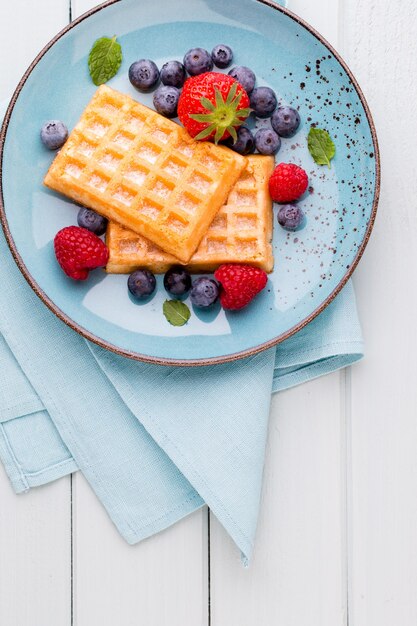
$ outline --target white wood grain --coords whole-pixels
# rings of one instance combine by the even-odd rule
[[[340,11],[339,0],[288,0],[288,8],[314,27],[323,36],[333,45],[337,47],[339,36],[339,13]]]
[[[414,111],[417,93],[417,5],[411,0],[401,2],[360,0],[346,0],[344,16],[344,50],[348,61],[364,89],[375,118],[383,157],[383,179],[380,208],[374,233],[356,276],[356,284],[365,336],[367,340],[366,360],[352,371],[350,498],[350,613],[353,626],[414,626],[417,622],[417,392],[417,333],[416,329],[417,287],[415,276],[417,261],[417,199],[415,188],[417,170],[416,149],[417,121]]]
[[[165,531],[135,546],[129,546],[119,535],[81,475],[76,475],[74,494],[74,610],[76,626],[89,626],[96,624],[103,626],[135,626],[142,624],[149,626],[185,626],[207,626],[207,526],[207,509],[191,515]]]
[[[29,64],[46,43],[62,28],[68,23],[69,5],[69,0],[15,0],[12,2],[1,0],[0,5],[0,57],[1,61],[0,82],[0,92],[1,98],[9,97]]]
[[[83,478],[77,475],[74,479],[74,600],[75,622],[77,626],[90,626],[95,623],[104,626],[136,626],[141,623],[150,626],[159,626],[167,624],[171,626],[206,626],[208,621],[207,532],[207,509],[200,510],[166,531],[134,547],[128,546],[119,536]],[[72,0],[72,15],[74,19],[98,3],[90,0]]]
[[[342,626],[347,620],[345,469],[346,451],[344,397],[344,374],[337,373],[273,397],[268,445],[264,475],[264,489],[254,559],[248,571],[242,570],[236,550],[218,523],[211,518],[211,610],[213,626],[268,626],[279,623],[288,626]],[[310,22],[333,44],[337,44],[339,6],[334,0],[293,0],[288,7]]]
[[[212,517],[211,528],[211,572],[212,626],[268,626],[279,623],[288,626],[341,626],[345,623],[346,593],[344,570],[344,524],[342,516],[344,491],[341,464],[344,441],[341,427],[340,410],[341,396],[339,374],[332,375],[280,394],[273,399],[264,478],[264,486],[254,559],[247,571],[242,568],[236,549],[220,526]]]
[[[16,496],[12,490],[2,466],[0,464],[0,625],[5,626],[48,626],[54,624],[61,626],[71,626],[71,537],[70,482],[69,478],[62,479],[48,486],[35,489],[29,493]]]
[[[0,472],[0,624],[7,626],[45,626],[52,623],[67,626],[71,625],[71,553],[70,478],[63,479],[47,487],[35,489],[28,494],[17,496],[13,493],[2,466]],[[31,60],[47,41],[66,24],[68,13],[68,0],[15,0],[12,7],[8,2],[0,2],[0,100],[8,98]]]

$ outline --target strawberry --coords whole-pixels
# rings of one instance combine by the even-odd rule
[[[233,310],[238,310],[248,305],[258,293],[263,290],[267,282],[267,275],[263,270],[249,265],[229,264],[223,264],[215,271],[214,276],[222,284],[222,291],[220,297],[220,302],[224,309]]]
[[[305,171],[297,165],[291,164],[281,163],[275,167],[269,181],[269,189],[272,200],[279,203],[287,203],[297,200],[306,190],[308,186],[308,177]]]
[[[108,249],[104,243],[98,236],[86,229],[76,226],[70,226],[62,229],[57,233],[54,239],[54,248],[56,257],[59,264],[67,276],[75,280],[85,280],[88,276],[88,270],[106,265],[109,253]]]
[[[249,98],[243,87],[231,76],[215,72],[207,72],[188,79],[185,83],[178,102],[178,117],[191,136],[198,140],[213,140],[217,143],[231,136],[235,142],[237,140],[236,128],[240,126],[250,114]]]

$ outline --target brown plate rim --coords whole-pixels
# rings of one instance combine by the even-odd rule
[[[268,6],[288,16],[308,31],[323,44],[342,66],[352,83],[364,108],[373,141],[375,164],[375,190],[371,215],[363,240],[352,263],[339,283],[319,307],[314,310],[310,315],[299,323],[277,337],[252,348],[223,356],[200,359],[175,359],[152,357],[118,347],[94,335],[76,323],[58,308],[39,286],[27,269],[17,249],[9,228],[3,200],[3,160],[5,140],[10,119],[16,101],[27,79],[37,64],[50,48],[64,35],[90,16],[109,6],[117,3],[122,0],[107,0],[78,17],[59,32],[37,55],[20,80],[9,103],[0,132],[0,219],[7,242],[15,261],[24,277],[36,294],[53,313],[71,328],[85,338],[103,348],[130,359],[158,365],[188,367],[215,365],[239,360],[259,353],[273,347],[287,339],[302,329],[320,314],[337,296],[352,275],[358,264],[368,243],[375,221],[380,193],[381,168],[378,141],[375,127],[369,107],[362,91],[351,70],[332,45],[309,24],[286,8],[280,6],[271,0],[256,0],[261,4]]]

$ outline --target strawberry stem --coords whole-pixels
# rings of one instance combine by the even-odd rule
[[[194,138],[198,140],[207,138],[215,131],[214,140],[216,144],[221,140],[226,133],[235,138],[236,134],[235,128],[242,125],[251,112],[250,108],[237,109],[242,97],[242,92],[236,94],[238,83],[236,82],[231,87],[225,101],[220,90],[215,87],[215,103],[204,97],[200,101],[208,112],[199,114],[189,114],[189,118],[208,125]]]

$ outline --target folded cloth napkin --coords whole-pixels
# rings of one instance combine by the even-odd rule
[[[353,289],[350,283],[323,313],[296,335],[277,347],[252,357],[228,364],[198,368],[164,367],[135,362],[106,351],[88,342],[65,325],[46,308],[26,283],[14,262],[1,232],[0,237],[0,282],[2,286],[0,301],[0,455],[14,490],[18,493],[49,482],[78,469],[82,471],[123,537],[132,544],[163,529],[206,503],[233,538],[247,562],[252,552],[258,514],[267,427],[271,394],[350,364],[362,357],[363,348]]]
[[[55,479],[80,468],[127,542],[134,543],[166,527],[185,515],[207,503],[248,559],[252,551],[257,520],[271,391],[283,389],[352,363],[362,357],[362,343],[352,286],[348,285],[333,303],[305,329],[279,346],[241,361],[222,365],[188,369],[150,365],[125,359],[87,342],[55,317],[38,299],[21,275],[0,235],[2,297],[0,303],[1,361],[0,454],[16,493]]]

